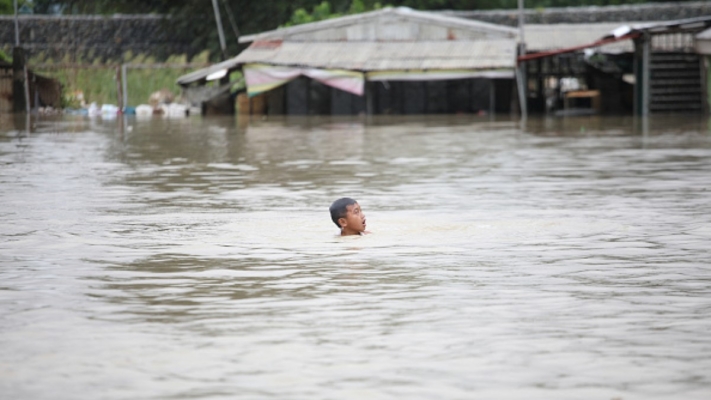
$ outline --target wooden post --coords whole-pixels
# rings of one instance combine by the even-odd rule
[[[123,101],[121,105],[120,105],[124,111],[128,105],[128,100],[127,79],[127,66],[126,64],[122,64],[121,68],[122,78],[122,97]]]
[[[29,85],[30,85],[29,71],[27,66],[25,63],[24,68],[24,86],[25,108],[25,112],[29,115],[31,111],[31,98],[30,89]],[[37,90],[36,86],[34,90]]]
[[[123,90],[122,92],[123,87],[122,78],[121,68],[118,64],[116,67],[115,73],[115,77],[117,90],[117,107],[121,110],[121,114],[123,111],[123,106],[124,102],[123,97]]]
[[[641,77],[641,39],[638,38],[633,40],[634,46],[633,69],[633,73],[635,78],[634,82],[633,93],[633,115],[637,116],[641,116],[641,91],[640,89],[642,80]]]
[[[489,80],[489,113],[490,115],[494,115],[496,111],[496,104],[495,85],[495,81],[492,77]]]
[[[26,110],[25,85],[25,56],[24,49],[20,47],[14,47],[13,50],[13,112],[22,112]]]
[[[526,90],[525,63],[522,61],[516,69],[516,79],[519,104],[519,110],[523,119],[527,118],[527,99]]]
[[[711,115],[711,56],[703,56],[701,64],[702,72],[701,74],[704,85],[705,90],[704,97],[704,108],[706,115]]]
[[[642,116],[649,116],[650,96],[651,50],[651,35],[647,32],[643,35],[642,52],[642,77],[641,98],[642,96],[641,112]]]

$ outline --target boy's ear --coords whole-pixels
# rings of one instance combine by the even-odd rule
[[[344,218],[342,217],[338,219],[338,223],[341,227],[342,228],[347,224],[347,220]]]

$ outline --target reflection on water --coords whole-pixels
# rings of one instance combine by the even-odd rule
[[[111,121],[64,118],[34,122],[29,136],[23,122],[2,116],[0,122],[0,391],[10,398],[183,398],[485,398],[706,399],[711,393],[711,251],[711,138],[708,121],[695,117],[650,119],[647,124],[632,118],[529,119],[524,126],[515,120],[460,116],[425,118],[235,120],[194,118]],[[341,195],[356,198],[365,210],[372,236],[340,238],[328,215],[327,206]]]

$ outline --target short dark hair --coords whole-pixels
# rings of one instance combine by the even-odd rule
[[[340,198],[332,203],[329,209],[332,220],[340,229],[341,227],[338,221],[339,218],[344,218],[347,214],[347,207],[357,203],[356,201],[350,198]]]

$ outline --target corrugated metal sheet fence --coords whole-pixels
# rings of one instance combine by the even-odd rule
[[[12,111],[13,77],[13,70],[11,66],[7,67],[3,66],[0,66],[0,113],[7,113]]]
[[[129,105],[133,106],[149,102],[149,98],[152,93],[166,90],[176,97],[180,96],[180,87],[175,83],[177,78],[194,68],[203,67],[208,64],[202,63],[170,64],[166,63],[137,64],[133,63],[124,64],[123,72],[120,64],[79,64],[66,63],[62,64],[31,64],[30,68],[46,77],[50,77],[61,83],[62,88],[61,107],[84,107],[89,103],[106,104],[113,104],[118,106]],[[40,104],[48,105],[44,98],[40,98]],[[50,104],[54,107],[61,106]]]

